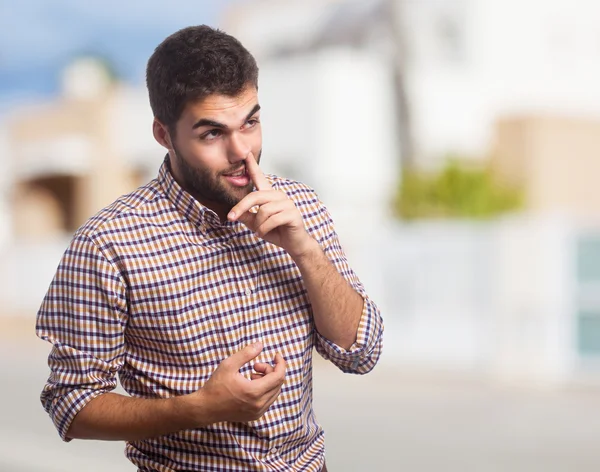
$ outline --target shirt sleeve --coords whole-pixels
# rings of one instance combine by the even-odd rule
[[[382,351],[383,323],[379,309],[368,296],[363,285],[355,273],[350,267],[334,227],[333,221],[329,212],[323,203],[317,199],[318,205],[314,214],[317,218],[311,218],[313,226],[309,230],[317,240],[328,258],[337,270],[363,299],[363,308],[355,343],[347,350],[339,346],[323,336],[315,329],[317,352],[344,372],[348,373],[365,374],[371,371],[378,361]]]
[[[37,314],[36,334],[53,345],[48,360],[50,375],[41,395],[42,405],[53,421],[62,440],[68,441],[67,432],[76,414],[92,399],[116,387],[116,373],[123,364],[124,352],[124,332],[127,321],[127,306],[125,285],[118,272],[102,253],[96,244],[84,235],[76,234],[61,261],[53,280]]]

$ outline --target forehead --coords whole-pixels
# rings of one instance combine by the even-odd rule
[[[222,123],[226,125],[239,125],[240,120],[245,120],[247,115],[258,102],[258,96],[256,88],[252,87],[247,87],[239,94],[235,96],[231,96],[218,94],[212,94],[199,101],[187,103],[181,116],[181,121],[185,123],[194,123],[201,119],[208,119]]]

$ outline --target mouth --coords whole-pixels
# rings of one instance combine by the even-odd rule
[[[228,174],[223,174],[223,176],[228,177],[241,177],[245,176],[247,172],[245,167],[244,167],[239,170],[234,172],[226,173]]]
[[[245,166],[244,167],[234,172],[231,172],[226,174],[222,174],[225,179],[232,185],[235,187],[247,187],[250,183],[250,179],[249,175]]]

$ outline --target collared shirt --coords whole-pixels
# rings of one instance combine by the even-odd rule
[[[239,222],[221,223],[216,214],[202,205],[179,186],[170,173],[167,159],[159,171],[158,178],[102,210],[77,231],[59,266],[38,313],[37,335],[53,344],[49,359],[51,374],[40,398],[63,440],[75,415],[92,399],[115,388],[118,374],[122,387],[133,397],[167,398],[200,390],[221,361],[252,342],[261,341],[265,348],[256,360],[269,363],[279,351],[287,362],[286,378],[280,395],[260,420],[244,423],[226,422],[126,444],[126,456],[143,471],[320,471],[324,460],[324,436],[312,409],[312,348],[347,373],[368,373],[380,357],[383,326],[379,311],[348,264],[328,212],[313,190],[300,183],[269,175],[272,185],[293,200],[303,217],[305,226],[340,273],[365,300],[355,344],[347,351],[325,338],[315,329],[310,303],[298,267],[284,250],[263,240]],[[239,372],[249,377],[254,363],[250,363]]]

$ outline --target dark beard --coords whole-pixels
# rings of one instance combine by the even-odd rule
[[[183,188],[202,204],[214,211],[218,209],[222,209],[227,213],[243,198],[253,190],[254,185],[251,181],[248,186],[235,190],[226,188],[219,179],[222,175],[222,173],[214,174],[208,168],[197,168],[190,165],[182,156],[175,145],[173,143],[173,150],[182,175],[181,176],[182,180],[181,184]],[[239,163],[235,168],[229,169],[223,172],[226,173],[239,169]],[[260,150],[256,159],[259,163],[262,151]]]

